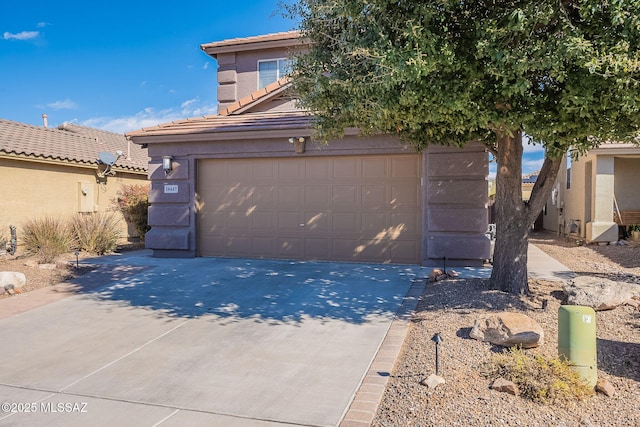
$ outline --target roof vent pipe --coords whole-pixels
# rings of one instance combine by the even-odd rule
[[[48,117],[46,113],[44,114],[42,114],[43,124],[44,127],[47,128],[48,128]]]

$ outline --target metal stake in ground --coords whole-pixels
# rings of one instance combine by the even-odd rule
[[[436,369],[436,375],[439,375],[439,344],[444,341],[443,340],[440,334],[441,333],[436,333],[432,338],[431,340],[435,342],[435,349]]]

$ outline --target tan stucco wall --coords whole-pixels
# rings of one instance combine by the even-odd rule
[[[635,158],[615,158],[615,193],[618,203],[620,211],[631,210],[640,210],[640,157]]]
[[[610,223],[613,219],[614,203],[613,198],[614,194],[620,210],[640,210],[640,158],[626,153],[617,157],[613,151],[605,153],[601,150],[594,150],[585,155],[571,162],[571,187],[566,189],[566,162],[561,166],[555,188],[558,192],[557,203],[555,207],[549,199],[544,220],[544,228],[562,233],[569,234],[572,220],[579,224],[580,228],[579,237],[587,238],[587,223]],[[627,147],[621,144],[613,147],[617,149]]]
[[[113,209],[112,201],[117,197],[117,192],[123,184],[147,184],[147,174],[118,173],[113,177],[109,177],[104,185],[97,183],[94,169],[0,158],[0,236],[9,237],[9,225],[15,225],[18,229],[18,240],[20,240],[20,232],[22,225],[31,219],[47,216],[66,218],[82,209],[86,211],[104,212]],[[125,238],[132,237],[135,233],[122,218],[122,233]],[[86,189],[87,195],[83,197],[81,189]]]

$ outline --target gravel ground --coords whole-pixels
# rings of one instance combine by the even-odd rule
[[[545,333],[544,344],[528,352],[551,357],[557,357],[557,311],[564,298],[560,282],[530,281],[531,297],[520,298],[497,291],[487,291],[487,280],[449,280],[427,284],[409,329],[402,352],[395,365],[373,424],[381,426],[640,426],[640,312],[629,306],[621,306],[613,310],[596,312],[598,376],[609,381],[616,389],[612,398],[598,393],[586,400],[559,405],[545,405],[488,389],[492,379],[483,375],[481,368],[499,348],[469,338],[469,331],[477,317],[495,311],[516,311],[525,313],[541,325]],[[640,246],[581,246],[574,240],[559,238],[549,232],[532,235],[532,242],[575,272],[631,282],[640,283]],[[440,347],[440,374],[447,382],[433,390],[419,382],[435,372],[435,345],[430,339],[439,332],[444,340]],[[542,309],[543,299],[549,300],[547,310]]]

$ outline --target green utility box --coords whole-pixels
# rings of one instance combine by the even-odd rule
[[[591,386],[595,386],[597,382],[597,363],[596,340],[596,319],[595,312],[591,307],[566,305],[560,307],[558,311],[558,352],[559,356],[563,356],[575,365],[574,368],[585,380]]]

